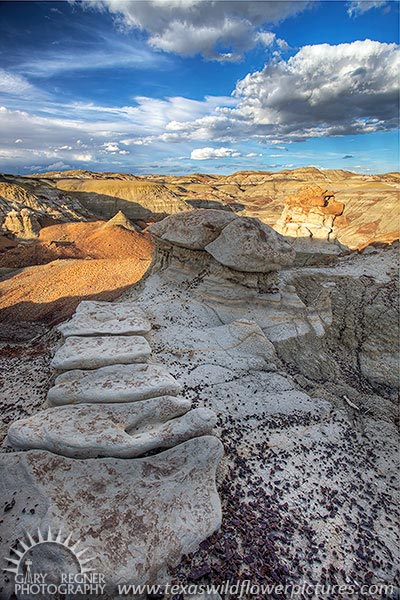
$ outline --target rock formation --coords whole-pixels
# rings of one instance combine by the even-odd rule
[[[145,278],[124,297],[142,306],[161,326],[150,333],[160,361],[169,363],[173,354],[174,373],[179,375],[188,399],[213,409],[219,416],[219,432],[227,449],[218,481],[222,494],[224,513],[221,535],[217,534],[178,571],[189,579],[199,572],[214,583],[239,576],[261,582],[312,580],[343,583],[352,577],[358,582],[391,582],[395,576],[396,539],[387,527],[394,519],[394,450],[398,441],[394,422],[397,379],[392,369],[396,358],[396,334],[395,246],[342,256],[333,266],[298,267],[286,263],[275,275],[272,287],[264,284],[268,274],[240,271],[219,263],[206,249],[190,249],[190,240],[201,241],[210,214],[200,210],[185,236],[185,215],[175,215],[150,228],[155,237],[156,249],[153,263]],[[225,231],[240,218],[214,224],[217,231]],[[247,238],[244,232],[234,239],[239,249]],[[259,229],[249,220],[248,228]]]
[[[282,234],[287,236],[312,238],[331,241],[335,240],[337,236],[334,226],[336,217],[342,214],[344,210],[344,204],[335,200],[334,193],[323,189],[318,186],[307,186],[300,189],[298,194],[286,197],[286,204],[281,216],[274,227]]]
[[[163,184],[152,182],[137,178],[131,179],[89,178],[54,179],[54,184],[58,190],[63,190],[76,197],[88,210],[102,218],[111,218],[119,211],[123,211],[126,216],[133,221],[137,220],[154,221],[164,218],[168,214],[191,210],[191,208],[185,201],[181,199]]]
[[[11,233],[16,237],[22,239],[31,239],[37,237],[41,228],[34,211],[27,208],[23,208],[20,210],[11,210],[6,214],[2,225],[3,229]]]
[[[105,228],[115,226],[119,226],[132,231],[140,231],[140,227],[135,227],[132,223],[121,210],[120,210],[104,225]]]
[[[0,455],[6,470],[4,504],[10,508],[3,543],[9,545],[26,530],[60,523],[78,532],[110,581],[144,582],[166,578],[166,567],[180,563],[178,570],[167,575],[176,580],[218,582],[243,578],[259,584],[301,584],[304,580],[339,585],[353,581],[355,586],[395,582],[398,535],[395,528],[396,460],[395,394],[397,383],[394,373],[397,301],[394,261],[398,245],[348,254],[329,266],[297,266],[295,252],[285,238],[258,221],[207,209],[187,214],[176,214],[150,227],[155,243],[153,262],[145,277],[116,304],[82,303],[70,322],[61,326],[67,348],[58,350],[54,363],[61,369],[71,363],[74,369],[60,374],[48,396],[52,407],[10,425],[7,444],[17,451]],[[104,356],[126,356],[124,339],[145,337],[153,351],[147,362],[137,363],[137,344],[130,349],[130,363],[105,365],[94,355],[97,341],[109,336]],[[226,450],[221,460],[221,443],[210,433],[217,415],[216,431]],[[86,368],[75,369],[79,354]],[[221,495],[223,521],[221,515],[215,480]],[[143,457],[142,452],[161,450],[159,454]],[[229,244],[232,253],[225,252],[222,240]]]
[[[51,224],[58,221],[70,221],[85,220],[91,215],[78,201],[57,190],[53,187],[38,181],[16,176],[0,175],[0,229],[13,233],[20,239],[29,239],[37,237],[42,226]]]
[[[216,415],[207,407],[191,409],[191,401],[177,397],[182,388],[165,367],[149,362],[150,346],[142,334],[148,334],[151,326],[143,310],[136,305],[95,302],[82,302],[71,322],[59,327],[67,339],[53,358],[53,366],[63,370],[48,393],[49,408],[31,417],[13,423],[8,432],[7,446],[15,452],[0,455],[1,467],[5,474],[2,495],[3,504],[10,503],[10,510],[1,542],[5,555],[18,539],[22,543],[26,532],[45,531],[49,528],[73,531],[97,559],[96,570],[106,578],[108,598],[114,598],[117,583],[163,583],[168,576],[167,570],[178,563],[181,556],[197,549],[200,543],[220,526],[221,510],[215,486],[215,472],[222,455],[222,444],[210,434],[216,423]],[[54,554],[51,573],[63,571],[63,555]],[[46,565],[46,553],[35,557],[35,568]],[[12,597],[12,583],[1,590],[1,598]],[[25,548],[19,564],[22,573],[26,553]],[[156,455],[144,457],[147,453],[156,451]]]
[[[304,224],[308,222],[321,226],[314,233],[325,238],[331,225],[330,217],[334,216],[334,229],[339,241],[349,248],[362,248],[375,241],[392,242],[400,237],[400,230],[395,216],[397,211],[399,173],[365,175],[343,170],[324,170],[313,167],[273,172],[245,171],[223,176],[199,174],[180,176],[157,175],[139,176],[122,173],[97,173],[86,171],[53,172],[23,177],[0,175],[0,225],[8,211],[26,207],[34,210],[41,225],[49,225],[49,219],[67,221],[94,218],[112,219],[119,210],[136,222],[152,222],[168,215],[199,208],[218,209],[258,218],[264,223],[276,227],[281,233],[286,224],[280,217],[294,216],[290,226],[292,230],[303,230],[302,235],[309,236],[309,229]],[[304,196],[319,203],[325,190],[332,190],[336,202],[328,201],[329,206],[299,206],[305,189],[309,190]],[[346,205],[343,214],[336,213],[339,209],[339,203]],[[328,214],[333,209],[336,214]],[[318,208],[328,209],[321,212]]]

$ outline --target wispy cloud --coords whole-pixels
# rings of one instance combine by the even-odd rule
[[[353,0],[348,3],[348,9],[347,11],[350,16],[358,16],[372,9],[381,8],[385,7],[389,4],[390,0]]]
[[[0,94],[4,94],[8,96],[18,96],[30,94],[34,93],[36,95],[38,92],[34,86],[25,78],[17,74],[14,74],[4,69],[0,69]]]
[[[89,71],[99,71],[113,67],[143,69],[165,69],[171,64],[168,58],[152,51],[139,43],[124,41],[111,37],[102,36],[99,41],[82,47],[64,48],[60,50],[54,50],[50,56],[48,52],[37,52],[34,57],[19,63],[16,68],[20,74],[32,77],[47,78],[68,72]]]

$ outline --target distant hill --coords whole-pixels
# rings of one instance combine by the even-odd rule
[[[12,232],[19,238],[27,239],[36,237],[43,226],[59,222],[102,219],[112,219],[120,210],[133,227],[139,221],[141,226],[162,219],[166,215],[199,208],[219,208],[258,218],[272,226],[276,225],[285,209],[287,198],[297,196],[305,186],[315,186],[332,191],[336,201],[345,204],[344,212],[335,221],[338,239],[349,248],[362,247],[373,241],[391,241],[399,236],[397,213],[399,173],[392,173],[372,175],[358,174],[344,170],[323,170],[312,166],[295,169],[276,172],[264,171],[242,171],[223,176],[197,173],[181,176],[155,174],[144,176],[109,172],[99,173],[83,170],[44,173],[23,177],[8,175],[0,176],[0,230]]]

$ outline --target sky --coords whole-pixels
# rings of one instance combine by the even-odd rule
[[[182,174],[197,172],[223,174],[243,170],[275,171],[312,165],[321,168],[343,169],[363,173],[381,173],[399,170],[398,124],[399,52],[399,2],[391,0],[279,0],[275,1],[181,0],[97,0],[82,2],[0,2],[0,172],[25,174],[55,170],[79,169],[145,174],[149,173]]]

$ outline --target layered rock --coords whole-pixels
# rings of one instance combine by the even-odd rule
[[[151,329],[151,325],[140,308],[126,306],[116,303],[108,303],[89,301],[83,301],[78,307],[76,312],[71,320],[59,326],[59,330],[65,337],[72,336],[120,335],[139,335],[148,333]]]
[[[68,221],[85,220],[92,215],[76,200],[67,196],[46,183],[23,177],[8,175],[0,175],[0,226],[2,230],[14,233],[19,239],[31,239],[37,237],[41,227],[59,221]]]
[[[134,226],[124,213],[123,211],[119,210],[115,215],[115,216],[108,220],[103,227],[105,228],[114,226],[118,226],[133,231],[140,231],[140,228]]]
[[[190,410],[190,403],[183,399],[164,396],[131,404],[92,405],[68,406],[48,409],[32,417],[13,423],[8,432],[8,441],[12,447],[20,449],[42,449],[73,458],[92,458],[101,457],[134,458],[156,449],[173,447],[189,439],[210,434],[216,423],[216,418],[213,412],[205,408]]]
[[[89,402],[94,403],[133,402],[163,395],[177,395],[181,390],[181,386],[168,372],[163,366],[150,364],[116,364],[92,370],[74,370],[63,373],[56,378],[55,384],[48,393],[48,401],[50,405],[76,404]]]
[[[5,216],[2,227],[9,232],[21,239],[31,239],[37,237],[41,228],[34,211],[27,208],[23,208],[20,210],[10,210]]]
[[[171,215],[160,223],[150,226],[149,230],[155,237],[156,249],[150,274],[154,275],[151,282],[169,280],[177,285],[190,281],[189,287],[193,297],[206,304],[211,304],[221,322],[226,324],[236,319],[245,319],[257,322],[271,340],[299,337],[311,331],[316,335],[323,335],[325,325],[314,311],[308,311],[292,287],[279,284],[279,270],[286,268],[295,260],[295,252],[285,239],[268,226],[255,219],[243,218],[219,212],[214,224],[209,226],[213,211],[199,210],[194,215]],[[214,240],[209,242],[211,229]],[[192,225],[189,229],[188,222]],[[178,237],[177,243],[173,242]]]
[[[238,217],[222,225],[200,219],[199,227],[219,234],[207,243],[202,229],[185,232],[184,215],[176,215],[154,227],[156,250],[153,263],[146,277],[108,312],[109,318],[140,307],[153,326],[146,336],[154,352],[147,365],[152,366],[155,360],[178,379],[191,406],[211,409],[218,414],[217,430],[227,451],[217,475],[224,511],[223,527],[181,563],[175,578],[217,583],[249,577],[255,584],[300,583],[306,579],[340,585],[354,580],[357,585],[393,582],[396,575],[395,487],[397,438],[394,422],[393,383],[389,376],[394,330],[394,247],[341,257],[335,266],[299,268],[282,263],[280,271],[264,272],[236,269],[221,263],[206,250]],[[72,459],[35,449],[2,457],[15,476],[7,475],[6,490],[33,489],[42,513],[31,516],[31,505],[16,503],[9,512],[17,534],[34,523],[48,524],[42,494],[49,493],[50,515],[77,525],[77,531],[100,558],[101,567],[112,580],[142,581],[161,577],[162,565],[179,563],[180,555],[219,525],[219,505],[215,495],[213,470],[220,457],[216,438],[201,435],[197,437],[155,456],[135,459],[98,458]],[[71,413],[71,423],[86,422],[93,432],[78,452],[141,451],[152,437],[156,444],[165,443],[165,428],[174,440],[176,419],[192,437],[193,410],[156,425],[150,421],[125,429],[124,414],[128,404],[135,410],[151,401],[138,399],[134,402],[69,404],[56,409]],[[64,433],[64,447],[76,452],[70,430],[61,417],[52,427],[35,418],[10,428],[15,444],[48,443],[60,452]],[[107,400],[117,379],[110,374],[98,391]],[[83,303],[77,314],[80,318],[103,310]],[[75,477],[84,506],[78,518],[80,505],[70,492]],[[83,371],[72,375],[69,393],[76,394],[77,378],[88,377]],[[272,248],[269,255],[255,264],[277,264]],[[246,234],[239,234],[235,243],[245,249]],[[205,246],[196,250],[186,246],[191,239]],[[64,495],[65,503],[55,497],[54,486]],[[96,412],[105,407],[96,430]],[[107,434],[94,437],[103,426]],[[5,500],[12,506],[12,494]]]
[[[333,241],[337,236],[334,228],[334,224],[337,217],[342,215],[345,207],[343,203],[336,201],[334,193],[315,185],[302,187],[297,194],[288,196],[285,201],[285,207],[274,228],[285,236],[312,238],[322,240]]]
[[[20,501],[11,500],[6,530],[1,542],[6,545],[4,554],[15,539],[23,540],[26,531],[31,532],[60,529],[74,531],[96,558],[96,570],[106,578],[106,598],[115,598],[117,583],[151,584],[166,581],[168,569],[178,563],[182,555],[194,551],[202,541],[220,526],[221,510],[215,483],[215,473],[222,454],[222,446],[218,439],[210,435],[217,422],[215,413],[207,407],[191,408],[191,401],[177,396],[182,387],[163,365],[141,362],[150,359],[150,345],[139,333],[148,333],[151,327],[144,310],[132,303],[118,304],[88,301],[81,303],[70,322],[61,327],[67,340],[53,358],[53,366],[65,372],[58,376],[48,394],[48,405],[55,406],[12,424],[7,434],[6,447],[18,452],[0,455],[0,466],[6,472],[0,500],[5,505],[18,494]],[[62,552],[53,552],[51,562],[41,546],[35,557],[35,568],[55,574],[67,569]],[[0,590],[3,598],[11,596],[12,585]],[[30,510],[29,499],[35,498],[35,510]],[[24,553],[17,568],[23,571]],[[155,456],[143,458],[146,454],[157,452]]]
[[[192,209],[185,201],[180,198],[165,185],[133,177],[127,179],[115,178],[90,178],[84,176],[76,178],[55,179],[53,183],[58,190],[64,190],[73,195],[89,210],[98,216],[109,219],[121,210],[129,219],[138,220],[155,221],[163,218],[169,214]]]

